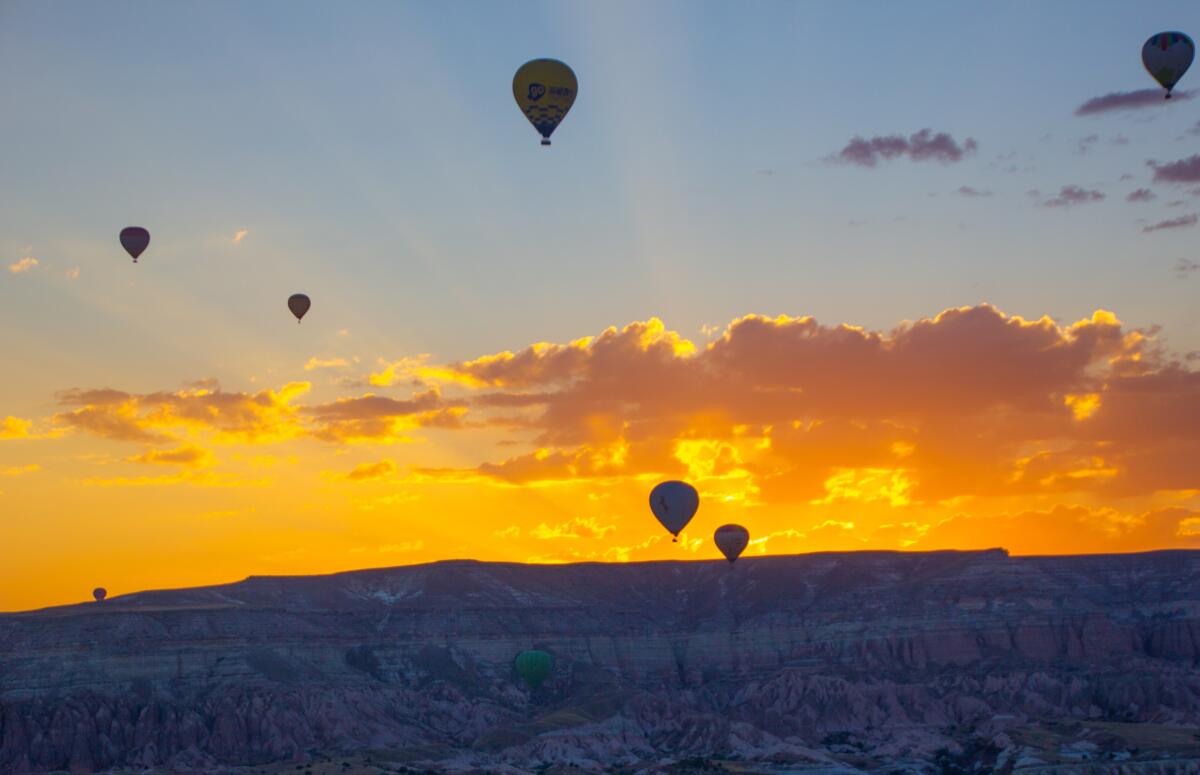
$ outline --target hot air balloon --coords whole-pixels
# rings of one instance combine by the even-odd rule
[[[657,519],[674,536],[673,542],[677,541],[678,535],[693,517],[699,507],[699,495],[695,488],[685,482],[677,481],[665,481],[654,487],[650,495],[650,507]]]
[[[551,145],[550,137],[570,109],[577,95],[578,86],[575,74],[565,63],[552,59],[535,59],[521,66],[513,78],[513,93],[520,109],[542,137],[541,145],[547,146]]]
[[[119,236],[120,243],[132,258],[134,263],[137,263],[139,257],[148,246],[150,239],[150,234],[144,227],[125,227],[120,233]]]
[[[106,589],[102,587],[98,587],[93,590],[93,596],[98,603],[103,601],[106,597],[107,593]]]
[[[537,650],[527,650],[518,655],[515,662],[516,669],[520,677],[535,691],[551,673],[553,665],[553,658],[548,652]]]
[[[311,301],[307,295],[303,294],[293,294],[287,301],[288,308],[297,319],[299,323],[311,306]]]
[[[734,524],[728,524],[718,527],[714,534],[714,542],[732,566],[747,546],[749,541],[749,531],[742,526]]]
[[[1171,99],[1171,91],[1190,66],[1193,60],[1195,52],[1194,42],[1184,33],[1175,31],[1168,31],[1151,36],[1143,46],[1142,55],[1143,64],[1152,77],[1166,89],[1165,99]]]

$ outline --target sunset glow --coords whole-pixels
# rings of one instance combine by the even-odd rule
[[[857,25],[853,10],[833,4],[763,5],[751,20],[725,5],[670,41],[655,33],[656,10],[632,4],[548,5],[533,22],[475,5],[469,21],[419,4],[382,4],[331,18],[316,4],[278,18],[257,5],[114,6],[104,29],[154,29],[134,56],[118,40],[91,35],[104,8],[15,2],[0,13],[0,89],[13,107],[0,228],[0,611],[79,601],[100,583],[114,596],[134,590],[463,558],[543,563],[719,558],[712,530],[731,521],[750,529],[749,555],[864,549],[1006,548],[1014,553],[1122,552],[1200,546],[1200,333],[1195,215],[1200,206],[1200,103],[1183,87],[1171,103],[1109,99],[1116,90],[1144,88],[1137,58],[1147,13],[1117,4],[1078,52],[1088,67],[1037,67],[1029,51],[1058,51],[1065,5],[1036,20],[998,12],[984,26],[1009,43],[966,56],[958,9],[909,15],[886,4],[864,32],[885,67],[852,61],[833,84],[821,64],[839,60],[835,30]],[[579,76],[580,99],[547,150],[511,103],[511,67],[538,54],[569,58]],[[698,514],[676,544],[649,514],[647,493],[661,479],[687,479],[702,495]],[[116,244],[119,228],[144,222],[155,236],[136,266]],[[944,39],[934,63],[888,40]],[[312,311],[297,325],[284,301],[300,290],[312,296]],[[1104,53],[1137,28],[1129,68]],[[1182,3],[1168,22],[1200,29],[1194,6]],[[539,49],[548,28],[561,32],[551,52]],[[949,79],[940,62],[962,59],[964,68]],[[758,111],[751,124],[729,95]]]

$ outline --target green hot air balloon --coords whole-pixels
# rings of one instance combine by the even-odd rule
[[[515,664],[518,674],[535,691],[551,673],[553,665],[553,658],[548,652],[537,650],[529,650],[521,653],[517,656]]]

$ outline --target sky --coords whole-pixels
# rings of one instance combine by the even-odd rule
[[[150,2],[4,1],[0,14],[0,610],[17,610],[148,589],[463,558],[544,563],[716,558],[712,530],[731,521],[750,529],[748,555],[837,550],[1004,547],[1019,554],[1139,551],[1200,545],[1200,71],[1187,74],[1168,103],[1139,63],[1142,41],[1163,29],[1200,34],[1200,6],[1181,2],[917,3]],[[579,97],[546,149],[512,101],[514,70],[535,57],[561,58],[578,74]],[[702,493],[697,515],[675,544],[649,513],[647,494],[662,479],[687,479]],[[125,225],[148,227],[153,241],[135,266],[116,241]],[[300,326],[285,307],[296,291],[314,302]]]

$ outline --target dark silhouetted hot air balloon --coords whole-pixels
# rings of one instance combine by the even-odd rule
[[[537,650],[527,650],[518,655],[515,662],[516,669],[521,678],[535,691],[551,673],[553,666],[553,658],[548,652]]]
[[[727,559],[731,565],[735,562],[747,546],[750,538],[748,530],[741,525],[727,524],[717,528],[714,534],[714,542]]]
[[[119,239],[122,246],[129,254],[132,258],[134,263],[137,263],[139,256],[145,251],[150,241],[150,234],[145,228],[139,227],[126,227],[120,232]]]
[[[513,78],[513,93],[519,107],[529,121],[542,136],[541,144],[547,146],[551,144],[550,137],[570,109],[577,95],[578,87],[576,76],[569,66],[560,61],[552,59],[535,59],[521,66]]]
[[[287,304],[289,309],[296,318],[299,323],[311,306],[311,302],[308,296],[304,294],[294,294],[288,298]]]
[[[650,506],[655,516],[666,529],[674,536],[673,542],[677,541],[678,535],[693,517],[699,507],[699,495],[695,488],[685,482],[677,481],[666,481],[655,486],[650,495]]]
[[[1171,99],[1171,91],[1190,66],[1194,58],[1195,50],[1194,42],[1184,32],[1168,31],[1151,36],[1144,44],[1142,52],[1143,64],[1152,77],[1166,89],[1165,99]]]
[[[106,597],[107,593],[106,589],[102,587],[98,587],[93,590],[93,596],[98,603],[103,602]]]

